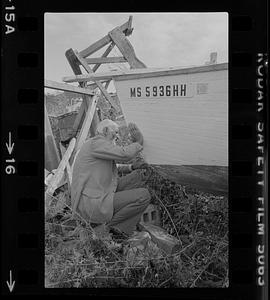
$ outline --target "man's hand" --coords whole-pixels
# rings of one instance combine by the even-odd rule
[[[137,160],[139,161],[135,161],[132,165],[132,169],[134,170],[139,169],[146,169],[150,166],[143,160]]]
[[[142,146],[143,144],[143,136],[139,129],[138,129],[137,125],[133,123],[129,123],[128,126],[128,127],[132,141],[135,142],[137,142],[141,144]]]

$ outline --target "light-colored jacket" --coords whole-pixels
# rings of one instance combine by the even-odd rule
[[[117,181],[118,175],[115,160],[121,162],[127,162],[136,156],[143,148],[139,143],[133,143],[127,146],[123,147],[115,145],[104,137],[100,135],[97,135],[84,143],[79,151],[74,163],[71,188],[71,198],[72,208],[76,210],[87,222],[100,223],[109,222],[113,215],[113,200],[114,194],[117,188]]]

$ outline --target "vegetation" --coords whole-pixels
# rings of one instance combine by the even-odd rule
[[[45,226],[45,271],[47,287],[184,287],[228,287],[228,211],[226,198],[200,193],[191,192],[187,193],[183,187],[161,176],[153,166],[144,174],[149,178],[145,183],[152,195],[152,201],[159,206],[162,227],[181,241],[181,248],[178,252],[168,255],[161,250],[150,240],[144,248],[133,248],[125,236],[117,236],[109,234],[105,230],[97,231],[78,216],[73,225],[69,224],[70,202],[68,190],[64,186],[55,196]]]

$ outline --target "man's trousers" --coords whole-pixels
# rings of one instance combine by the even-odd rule
[[[125,176],[119,178],[117,189],[113,199],[114,211],[113,216],[111,220],[107,225],[112,226],[116,228],[129,235],[136,229],[136,225],[140,220],[142,214],[149,204],[151,197],[148,189],[142,187],[143,183],[143,179],[140,171],[133,171],[133,172]]]

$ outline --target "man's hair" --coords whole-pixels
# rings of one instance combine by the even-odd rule
[[[103,134],[104,132],[104,128],[110,128],[115,127],[119,128],[119,125],[113,121],[109,119],[105,119],[103,120],[97,125],[96,134]]]

